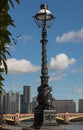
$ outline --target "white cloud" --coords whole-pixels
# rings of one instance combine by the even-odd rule
[[[83,59],[83,56],[81,56],[81,59]]]
[[[29,61],[25,59],[22,59],[18,60],[14,58],[9,59],[7,60],[8,70],[9,73],[25,73],[32,72],[36,72],[40,70],[40,67],[39,66],[35,66]]]
[[[83,88],[82,90],[80,87],[74,87],[72,92],[76,94],[83,92]]]
[[[52,57],[50,61],[50,69],[57,70],[63,70],[68,68],[70,64],[71,66],[73,64],[77,61],[73,58],[69,59],[67,55],[63,53],[56,55],[56,57]]]
[[[58,72],[54,73],[53,72],[50,76],[49,81],[57,81],[62,79],[62,78],[66,76],[66,73]]]
[[[77,69],[76,68],[70,71],[73,73],[76,73],[83,72],[83,67]]]
[[[66,42],[70,42],[79,43],[83,42],[83,28],[79,29],[81,30],[76,31],[72,31],[64,33],[62,36],[57,36],[56,38],[56,42],[60,42],[61,43]]]
[[[82,69],[81,67],[79,71],[82,72],[83,72],[83,66]]]

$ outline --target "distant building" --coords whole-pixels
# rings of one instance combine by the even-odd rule
[[[18,93],[13,93],[13,91],[10,91],[10,92],[6,94],[6,99],[5,97],[6,102],[5,100],[6,108],[6,113],[17,113],[15,112],[19,111],[19,93],[17,92]]]
[[[24,107],[24,95],[22,95],[24,94],[20,95],[20,113],[24,113],[25,110],[24,109],[25,105]]]
[[[75,100],[57,100],[53,101],[54,106],[55,104],[56,112],[60,113],[58,112],[72,112],[70,113],[76,112],[76,105],[74,101]]]
[[[32,113],[34,113],[34,110],[37,105],[38,105],[37,98],[38,97],[33,97],[32,102]]]
[[[24,86],[23,89],[23,95],[21,95],[20,100],[20,112],[23,113],[30,113],[31,112],[30,107],[31,109],[30,98],[30,86]]]
[[[6,109],[5,102],[5,97],[6,93],[4,89],[3,89],[1,94],[0,92],[0,113],[5,113],[5,107]]]
[[[79,99],[79,111],[80,113],[83,112],[83,99]]]

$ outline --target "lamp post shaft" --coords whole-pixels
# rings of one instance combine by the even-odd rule
[[[45,27],[42,29],[42,40],[40,41],[42,44],[42,59],[41,72],[42,76],[41,74],[41,86],[46,85],[44,84],[48,85],[48,81],[49,77],[48,74],[47,61],[47,56],[46,51],[47,53],[46,46],[46,45],[48,41],[46,38],[47,34]]]
[[[46,55],[47,50],[46,49],[46,45],[48,41],[46,38],[47,35],[45,26],[43,26],[42,31],[42,40],[40,41],[42,45],[42,58],[41,73],[41,78],[40,76],[41,80],[41,84],[38,88],[38,93],[37,100],[39,105],[42,106],[42,110],[49,108],[49,100],[51,103],[52,97],[50,93],[52,90],[52,89],[53,88],[49,87],[48,82],[49,76],[48,75],[47,60],[47,53]]]

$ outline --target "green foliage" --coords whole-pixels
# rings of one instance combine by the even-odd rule
[[[12,34],[8,29],[8,26],[15,26],[14,24],[14,20],[13,22],[11,15],[9,13],[10,7],[13,7],[14,9],[14,1],[12,0],[0,0],[0,92],[2,89],[3,83],[2,83],[4,79],[2,75],[2,74],[4,71],[7,75],[7,63],[6,65],[7,57],[7,53],[10,57],[11,56],[8,49],[8,46],[11,46],[11,38],[9,38],[13,35]],[[19,5],[20,1],[21,0],[15,0],[15,3],[16,1]]]

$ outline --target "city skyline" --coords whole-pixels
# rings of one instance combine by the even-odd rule
[[[5,99],[4,97],[5,101],[2,102],[4,103],[1,103],[6,110],[10,112],[10,109],[9,111],[6,105],[10,102],[8,99],[6,99],[8,94],[9,96],[10,94],[10,100],[12,101],[13,98],[13,101],[16,100],[16,102],[20,105],[16,105],[19,106],[18,112],[19,110],[20,113],[24,113],[22,112],[26,113],[27,109],[29,114],[29,110],[28,105],[26,108],[25,106],[27,105],[26,100],[29,104],[30,103],[29,106],[30,107],[31,107],[30,111],[33,111],[32,106],[34,105],[30,105],[30,104],[34,104],[34,102],[36,107],[37,103],[37,98],[36,100],[37,97],[36,96],[31,98],[31,91],[29,94],[29,92],[31,88],[31,86],[26,85],[24,86],[23,87],[22,93],[19,93],[17,90],[16,92],[12,90],[11,90],[8,92],[6,92],[3,88],[3,91],[1,95],[0,96],[2,95],[2,98],[0,98],[1,100],[0,101],[2,101],[3,95],[6,97]],[[74,104],[74,108],[75,112],[80,112],[80,110],[83,111],[82,106],[83,108],[83,106],[81,102],[83,102],[83,99],[78,99],[78,100],[76,103],[74,99],[57,99],[53,98],[53,104],[57,107],[57,111],[58,111],[58,107],[60,107],[60,102],[59,104],[55,104],[59,101],[62,102],[66,102],[64,101],[69,102],[73,102]],[[59,112],[60,111],[65,108],[65,107],[64,103],[61,103],[63,107],[61,108],[63,109],[59,108]],[[18,99],[19,97],[19,104],[18,101],[18,100],[15,99],[16,98],[12,96],[16,96],[14,95],[18,94]],[[7,105],[10,107],[11,109],[11,105]],[[73,111],[73,109],[71,110],[70,108],[70,111]],[[69,105],[70,107],[72,106],[70,105]],[[16,106],[13,107],[14,109],[15,107]],[[5,102],[6,101],[6,104]],[[23,105],[24,104],[26,105]]]
[[[7,61],[9,73],[5,76],[4,86],[3,88],[7,91],[9,91],[11,87],[15,92],[18,89],[19,92],[22,93],[22,89],[24,85],[28,85],[27,84],[31,86],[31,97],[36,96],[37,96],[37,89],[40,84],[41,68],[41,46],[40,42],[41,38],[41,28],[38,28],[34,21],[33,17],[40,8],[40,5],[44,3],[48,4],[48,8],[53,14],[56,18],[53,24],[50,29],[49,27],[47,30],[47,37],[48,41],[47,46],[47,51],[48,69],[49,81],[49,85],[52,86],[52,93],[54,98],[59,99],[73,99],[76,101],[82,98],[83,98],[83,84],[82,80],[83,74],[83,50],[82,52],[83,44],[83,19],[82,15],[83,9],[82,4],[83,6],[83,1],[81,0],[77,0],[69,1],[63,0],[65,1],[56,0],[52,2],[53,1],[47,0],[48,1],[42,0],[43,1],[36,0],[35,5],[32,0],[30,1],[24,0],[26,1],[21,1],[20,5],[15,5],[15,9],[10,9],[10,13],[15,22],[16,27],[15,28],[9,27],[13,35],[13,37],[15,37],[19,36],[17,40],[17,44],[10,47],[10,52],[12,56],[13,57],[8,57],[8,61]]]
[[[30,92],[29,94],[30,90],[31,87],[27,85],[25,86],[23,86],[23,90],[22,94],[19,94],[19,92],[15,92],[11,90],[12,91],[6,92],[4,89],[3,91],[0,95],[0,103],[1,107],[0,105],[1,112],[6,113],[14,113],[18,112],[23,113],[29,113],[34,112],[34,109],[37,104],[38,104],[37,101],[36,97],[33,97],[31,101],[30,96],[31,93]],[[62,100],[56,100],[54,97],[52,102],[53,104],[56,108],[57,113],[60,112],[78,112],[82,113],[83,111],[83,99],[79,99],[77,105],[76,102],[72,99],[73,100],[68,99],[70,100],[64,99],[65,100],[60,99]]]

